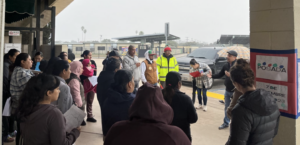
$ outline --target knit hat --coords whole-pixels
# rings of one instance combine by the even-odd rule
[[[164,52],[168,51],[172,51],[170,47],[166,47],[164,50]]]

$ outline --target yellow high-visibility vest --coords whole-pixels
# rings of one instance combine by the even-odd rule
[[[175,57],[170,58],[169,61],[169,65],[168,63],[168,59],[166,57],[162,56],[158,57],[158,58],[156,62],[157,64],[158,73],[160,81],[166,81],[166,74],[167,76],[168,72],[173,71],[179,72],[179,67],[177,61]]]

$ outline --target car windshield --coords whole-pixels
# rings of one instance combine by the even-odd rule
[[[218,51],[214,49],[197,49],[193,51],[187,56],[190,57],[197,58],[210,59],[214,59],[217,54]]]

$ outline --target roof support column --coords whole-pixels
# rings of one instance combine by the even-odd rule
[[[261,88],[271,92],[276,101],[281,113],[279,128],[278,133],[274,140],[274,145],[300,145],[300,125],[299,112],[300,114],[299,97],[297,94],[297,85],[298,77],[296,48],[300,49],[300,0],[250,0],[250,36],[251,58],[251,66],[256,76],[256,84],[257,88]],[[278,72],[271,70],[279,68],[278,65],[281,68]],[[269,86],[277,89],[271,89],[266,86]],[[299,50],[298,52],[298,59],[299,57]],[[266,68],[268,69],[262,69],[262,67]],[[286,70],[288,71],[282,71],[282,69]],[[273,68],[269,70],[268,68]]]

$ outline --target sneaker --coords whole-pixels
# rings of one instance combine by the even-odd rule
[[[86,123],[83,119],[83,123],[82,121],[81,126],[86,126]]]
[[[223,124],[219,127],[219,131],[220,130],[230,127],[228,125],[224,124]]]
[[[10,133],[9,132],[9,136],[14,137],[16,137],[17,133],[16,129],[14,132]]]
[[[202,109],[202,105],[200,104],[195,108],[198,109]]]
[[[3,142],[7,143],[12,142],[16,141],[15,140],[14,138],[9,135],[3,138]]]
[[[204,105],[203,110],[204,111],[206,112],[207,111],[207,107],[208,106]]]
[[[93,123],[97,122],[97,120],[93,118],[87,118],[87,122],[93,122]]]

